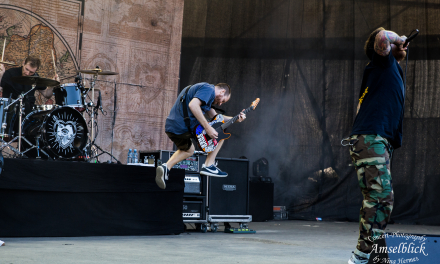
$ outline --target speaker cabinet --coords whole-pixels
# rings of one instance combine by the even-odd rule
[[[274,187],[274,183],[264,182],[252,182],[251,180],[249,190],[249,213],[252,217],[253,222],[261,222],[273,219],[273,207]]]
[[[245,159],[217,158],[218,168],[228,173],[228,177],[209,177],[209,215],[249,215],[249,210],[248,206],[249,198],[249,186],[248,173],[249,161]]]
[[[205,207],[205,198],[201,198],[193,199],[186,197],[185,196],[183,203],[183,213],[182,211],[183,220],[190,220],[188,221],[195,220],[201,220],[206,218]]]

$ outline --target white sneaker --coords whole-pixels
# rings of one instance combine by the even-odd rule
[[[0,240],[0,246],[5,246],[5,242]]]
[[[367,258],[362,257],[358,255],[353,252],[353,253],[349,260],[348,259],[348,264],[368,264],[369,259]]]
[[[200,174],[203,175],[217,177],[227,177],[228,175],[227,173],[222,171],[217,167],[217,163],[215,164],[213,164],[208,167],[204,164],[202,166],[202,170],[201,168]]]
[[[169,171],[166,164],[162,164],[162,165],[157,166],[156,171],[156,176],[155,180],[160,189],[165,189],[166,187],[165,179],[166,180],[168,180],[168,175]]]

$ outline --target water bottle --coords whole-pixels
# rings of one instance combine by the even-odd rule
[[[132,161],[132,149],[129,149],[128,151],[127,160],[127,164],[131,163]]]
[[[134,163],[138,163],[138,158],[137,149],[134,149],[132,161]]]

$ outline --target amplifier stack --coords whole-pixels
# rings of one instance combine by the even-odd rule
[[[228,173],[228,177],[223,178],[200,175],[200,170],[206,159],[206,155],[202,152],[196,151],[194,155],[176,164],[173,168],[185,169],[185,183],[182,212],[184,223],[195,223],[197,228],[202,232],[206,232],[209,228],[215,233],[218,228],[219,222],[224,222],[226,226],[231,222],[236,222],[240,223],[240,227],[247,227],[247,223],[252,221],[252,217],[249,213],[249,182],[248,173],[249,161],[245,159],[219,158],[216,159],[219,168]],[[166,163],[175,151],[157,150],[155,151],[146,151],[140,152],[140,159],[147,157],[154,158],[156,167],[159,160],[163,163]]]

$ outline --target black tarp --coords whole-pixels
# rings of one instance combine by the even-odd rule
[[[347,148],[340,145],[341,139],[349,135],[354,118],[363,70],[368,61],[363,52],[364,42],[373,30],[381,26],[405,36],[417,27],[421,34],[410,44],[405,112],[403,147],[395,151],[392,167],[392,173],[395,192],[395,205],[391,220],[402,223],[440,224],[439,206],[436,202],[440,197],[437,189],[440,185],[439,174],[439,141],[436,135],[439,127],[440,72],[440,1],[340,0],[186,0],[184,10],[180,81],[180,87],[202,81],[211,83],[226,82],[232,86],[232,99],[222,107],[230,115],[237,114],[257,97],[261,98],[261,102],[244,123],[232,125],[229,130],[234,134],[221,151],[220,156],[236,158],[244,155],[252,162],[262,157],[268,158],[271,176],[275,184],[275,204],[288,206],[290,219],[313,219],[358,221],[358,214],[362,199]],[[407,63],[400,63],[404,70]]]
[[[3,171],[0,176],[0,237],[62,236],[134,235],[176,234],[183,232],[183,222],[182,213],[184,180],[184,170],[172,170],[165,190],[160,189],[155,182],[155,168],[137,166],[60,161],[50,161],[19,159],[5,159]]]

